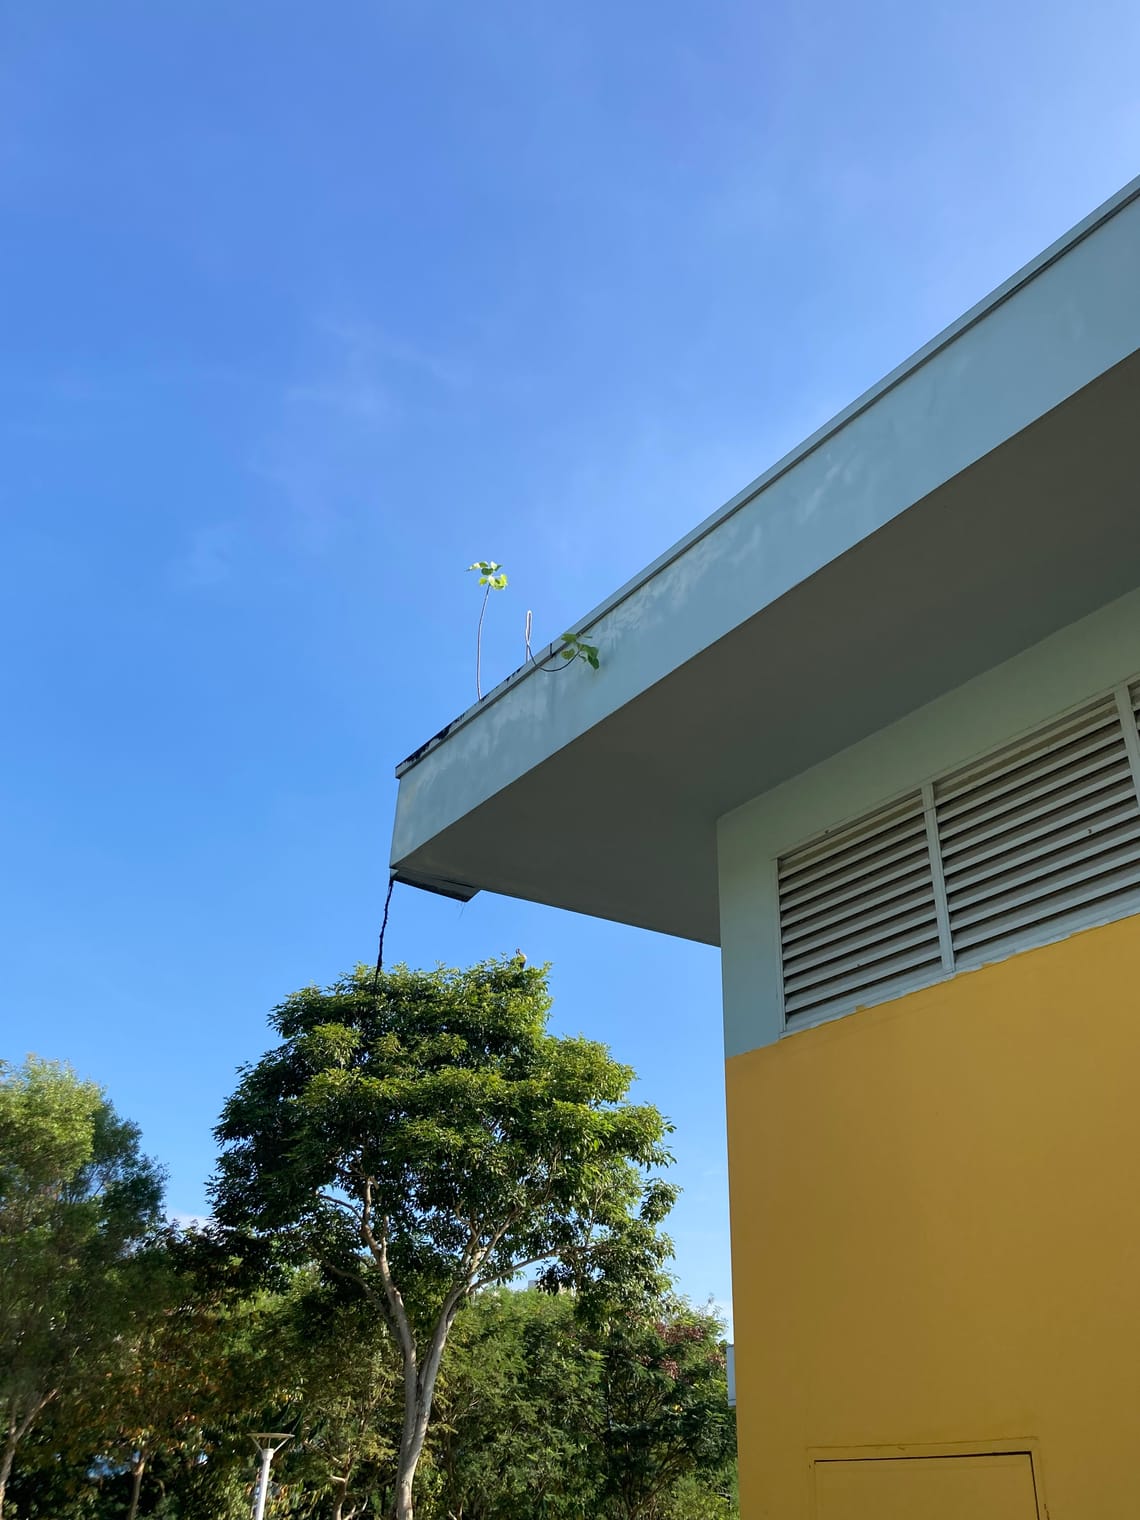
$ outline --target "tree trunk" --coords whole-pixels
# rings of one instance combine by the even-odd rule
[[[418,1454],[406,1464],[402,1454],[396,1489],[396,1520],[413,1520],[413,1485]]]
[[[387,1252],[389,1221],[385,1217],[378,1235],[371,1226],[372,1183],[366,1179],[360,1227],[362,1244],[367,1247],[379,1269],[384,1295],[384,1312],[400,1346],[403,1360],[405,1407],[397,1463],[395,1490],[395,1520],[414,1520],[414,1478],[426,1438],[437,1377],[448,1334],[461,1305],[469,1293],[474,1276],[491,1246],[484,1247],[467,1262],[467,1276],[446,1294],[422,1367],[418,1360],[416,1340],[401,1293],[392,1276]],[[478,1239],[473,1235],[469,1248],[474,1249]]]
[[[401,1437],[397,1468],[395,1520],[414,1520],[413,1494],[414,1478],[426,1439],[434,1395],[434,1389],[445,1344],[461,1300],[457,1294],[454,1301],[447,1303],[434,1331],[427,1356],[422,1368],[418,1368],[413,1349],[412,1356],[405,1355],[405,1417]]]
[[[137,1520],[142,1483],[147,1460],[145,1454],[140,1453],[132,1468],[132,1482],[130,1502],[127,1514],[126,1520]]]
[[[417,1442],[417,1436],[421,1423],[421,1406],[420,1383],[414,1349],[409,1352],[405,1347],[404,1368],[405,1390],[405,1409],[398,1453],[395,1493],[395,1520],[414,1520],[413,1488],[415,1474],[423,1443],[422,1436]]]
[[[36,1401],[21,1421],[13,1407],[9,1405],[8,1427],[5,1436],[3,1449],[0,1453],[0,1520],[4,1513],[6,1492],[13,1468],[15,1455],[19,1442],[28,1432],[38,1416],[55,1396],[54,1389]]]
[[[0,1520],[3,1516],[6,1490],[12,1469],[17,1441],[17,1434],[15,1424],[10,1424],[6,1437],[2,1454],[0,1454]]]
[[[343,1487],[340,1496],[336,1501],[332,1515],[332,1520],[356,1520],[357,1516],[363,1512],[354,1501],[351,1507],[347,1508],[349,1502],[347,1497],[348,1489],[347,1480],[333,1479],[337,1482],[343,1481]],[[364,1509],[368,1506],[367,1498],[364,1503]]]

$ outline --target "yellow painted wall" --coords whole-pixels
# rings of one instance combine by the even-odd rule
[[[732,1058],[726,1064],[743,1520],[812,1516],[809,1451],[912,1443],[918,1450],[1033,1442],[1051,1520],[1111,1520],[1140,1513],[1140,917],[1133,916]]]

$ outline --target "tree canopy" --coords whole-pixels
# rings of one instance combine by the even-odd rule
[[[216,1131],[223,1148],[214,1193],[217,1218],[230,1227],[274,1236],[300,1259],[316,1260],[328,1276],[355,1284],[383,1316],[402,1357],[405,1407],[398,1452],[396,1509],[399,1520],[411,1520],[414,1474],[426,1439],[439,1364],[455,1317],[472,1292],[543,1264],[585,1287],[603,1277],[618,1292],[617,1274],[644,1284],[669,1248],[658,1229],[674,1193],[653,1171],[668,1164],[667,1123],[654,1107],[626,1100],[633,1074],[596,1041],[550,1035],[547,969],[526,966],[519,956],[458,970],[372,972],[363,966],[328,989],[306,988],[286,1000],[271,1017],[282,1043],[245,1071]]]
[[[159,1223],[162,1194],[162,1172],[141,1153],[137,1126],[119,1118],[101,1090],[62,1065],[29,1057],[20,1068],[0,1063],[0,1413],[3,1445],[0,1449],[0,1516],[18,1448],[49,1404],[94,1370],[102,1353],[133,1314],[139,1287],[137,1250]]]
[[[715,1315],[668,1294],[603,1321],[583,1312],[575,1294],[499,1291],[480,1295],[461,1315],[445,1369],[438,1425],[432,1451],[441,1510],[463,1520],[577,1520],[586,1516],[617,1520],[671,1520],[685,1513],[686,1488],[699,1487],[709,1514],[731,1515],[736,1426],[727,1404],[723,1327]]]

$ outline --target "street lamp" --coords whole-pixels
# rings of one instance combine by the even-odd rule
[[[292,1437],[290,1433],[272,1432],[268,1433],[254,1433],[251,1437],[259,1451],[261,1462],[257,1491],[252,1513],[252,1520],[263,1520],[269,1484],[270,1465],[274,1456]]]

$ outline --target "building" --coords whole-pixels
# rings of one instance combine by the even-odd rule
[[[1105,1520],[1134,1512],[1140,1421],[1140,285],[1140,181],[1135,182],[741,493],[578,625],[601,654],[598,674],[577,663],[552,680],[524,667],[402,765],[391,864],[401,880],[463,897],[485,888],[722,946],[742,1510],[747,1520],[1030,1520]]]

